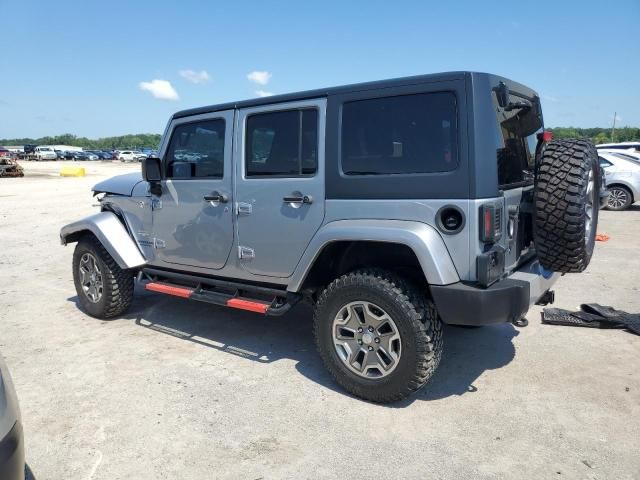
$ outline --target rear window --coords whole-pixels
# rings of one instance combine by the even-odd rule
[[[341,165],[344,175],[406,174],[444,172],[455,170],[458,166],[456,96],[451,92],[437,92],[361,100],[344,103],[342,111],[341,144]]]
[[[498,182],[501,189],[512,188],[533,183],[537,142],[537,134],[543,130],[543,122],[538,97],[529,97],[512,91],[508,96],[508,103],[500,105],[496,91],[492,92],[494,107],[496,112],[497,130],[496,146],[497,150],[498,176]]]

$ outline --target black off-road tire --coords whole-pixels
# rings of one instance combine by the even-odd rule
[[[441,359],[443,347],[443,337],[442,324],[433,302],[410,283],[391,273],[377,269],[365,269],[346,274],[333,281],[320,295],[316,304],[314,319],[314,330],[317,347],[322,360],[336,382],[349,392],[360,398],[377,403],[387,403],[401,400],[424,386],[433,375]],[[349,302],[368,301],[377,305],[388,313],[397,326],[401,340],[401,356],[395,369],[385,377],[371,379],[361,377],[352,372],[339,357],[333,342],[332,327],[334,319],[340,310]]]
[[[606,209],[614,211],[622,211],[628,209],[633,202],[633,195],[631,191],[627,188],[623,186],[619,185],[615,185],[608,188],[610,194],[607,200]],[[618,202],[614,205],[612,201],[616,197],[620,198],[624,198],[622,205]]]
[[[75,248],[73,258],[73,272],[74,282],[80,306],[83,311],[96,318],[103,319],[113,318],[126,311],[132,304],[134,292],[134,276],[132,272],[121,268],[97,239],[90,234],[80,239]],[[103,286],[102,296],[98,302],[91,302],[82,287],[79,268],[80,260],[85,253],[91,253],[96,259],[102,274]]]
[[[597,151],[590,141],[578,139],[555,140],[546,145],[541,156],[535,184],[535,214],[534,237],[536,250],[542,266],[549,270],[565,273],[580,273],[588,266],[593,252],[598,221],[599,201],[599,193],[601,182]],[[588,218],[585,206],[590,198],[594,204],[591,213],[591,227],[587,235]],[[589,178],[592,174],[592,196],[588,195]]]

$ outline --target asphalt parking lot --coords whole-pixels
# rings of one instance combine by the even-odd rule
[[[89,187],[104,178],[140,168],[137,164],[84,162],[88,175],[83,178],[61,178],[55,175],[65,162],[24,163],[26,177],[0,180],[0,350],[9,364],[21,402],[28,462],[37,479],[155,479],[448,478],[625,479],[640,478],[640,374],[640,338],[621,330],[602,330],[541,325],[539,306],[528,312],[529,326],[520,330],[507,324],[477,329],[446,328],[443,364],[429,385],[410,400],[390,406],[373,405],[350,397],[336,387],[324,369],[312,343],[310,308],[298,306],[283,318],[269,318],[139,291],[131,311],[123,317],[106,322],[87,317],[77,307],[71,272],[72,246],[62,247],[57,239],[60,226],[96,211]],[[596,302],[632,312],[640,312],[640,206],[622,213],[602,211],[599,230],[612,236],[607,243],[598,243],[592,263],[585,274],[564,276],[557,284],[555,306],[572,309],[586,302]]]

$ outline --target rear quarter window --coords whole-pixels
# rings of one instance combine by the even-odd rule
[[[456,95],[452,92],[434,92],[428,93],[394,96],[346,102],[342,108],[340,139],[341,170],[344,175],[385,175],[448,172],[456,169],[458,165],[457,137],[458,133]]]

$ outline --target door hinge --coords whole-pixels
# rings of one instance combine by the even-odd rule
[[[157,249],[165,248],[166,245],[164,240],[158,238],[154,238],[153,243],[154,241],[154,247]]]
[[[238,254],[240,259],[244,259],[249,260],[255,258],[255,252],[252,248],[244,246],[239,246],[238,249]]]

